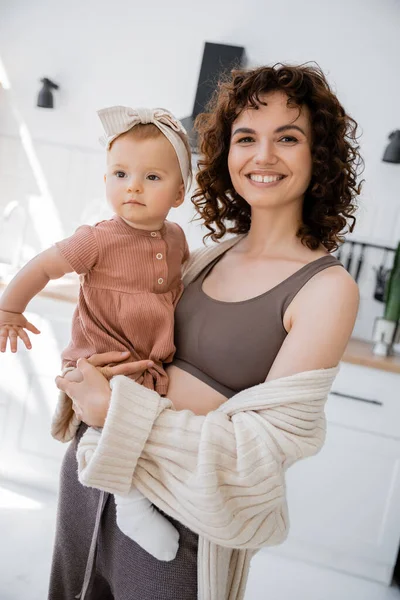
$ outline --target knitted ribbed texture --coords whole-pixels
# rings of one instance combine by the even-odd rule
[[[324,404],[337,368],[308,372],[258,385],[235,396],[223,404],[223,408],[200,418],[189,411],[167,410],[171,406],[168,400],[122,376],[113,378],[112,401],[103,434],[89,429],[80,442],[78,457],[81,482],[112,493],[128,491],[133,477],[134,484],[159,507],[197,533],[223,546],[259,548],[267,544],[281,542],[287,532],[287,520],[283,471],[297,460],[315,454],[323,444],[325,435]]]
[[[114,378],[110,408],[103,434],[89,429],[83,437],[78,448],[79,477],[82,484],[117,493],[127,491],[132,483],[156,505],[199,535],[198,574],[199,600],[242,600],[251,557],[259,547],[281,543],[286,538],[289,528],[285,488],[285,469],[297,460],[314,454],[322,447],[325,436],[324,405],[338,367],[298,374],[259,385],[239,393],[223,404],[220,409],[205,416],[195,416],[191,411],[172,411],[170,401],[122,376]],[[186,271],[186,283],[230,244],[237,243],[235,239],[207,250],[199,250],[191,260]]]
[[[99,483],[106,484],[112,471],[110,484],[115,493],[126,493],[130,490],[132,481],[132,474],[135,470],[138,458],[149,436],[155,420],[163,409],[172,406],[170,401],[161,397],[155,392],[137,384],[138,388],[138,403],[132,403],[129,393],[129,388],[125,389],[123,385],[117,390],[118,402],[110,404],[108,414],[101,435],[106,444],[106,452],[100,457],[101,467],[97,460],[91,461],[96,448],[100,433],[96,429],[89,428],[85,434],[85,463],[88,469],[87,477],[99,477]],[[115,377],[111,382],[111,388],[115,387],[116,383],[124,383],[131,380],[124,377]],[[99,485],[94,485],[99,489],[106,489]],[[134,429],[137,435],[131,434]]]
[[[58,248],[75,272],[82,276],[77,310],[73,317],[71,342],[62,354],[63,366],[74,366],[78,358],[113,350],[129,350],[135,360],[152,359],[156,365],[144,374],[141,383],[150,389],[156,389],[158,393],[165,394],[168,386],[168,379],[162,365],[171,361],[175,350],[173,339],[174,321],[174,310],[183,290],[181,275],[182,263],[188,258],[188,248],[182,229],[175,223],[166,222],[160,231],[151,232],[132,228],[120,218],[116,217],[93,226],[82,226],[69,238],[57,243]]]
[[[191,158],[183,141],[180,136],[187,138],[187,134],[180,121],[173,116],[170,112],[165,109],[133,108],[122,106],[112,106],[98,111],[98,115],[102,123],[106,135],[100,138],[100,142],[109,149],[111,143],[119,136],[139,124],[154,124],[164,135],[169,140],[175,151],[180,167],[185,188],[187,192],[191,183]]]

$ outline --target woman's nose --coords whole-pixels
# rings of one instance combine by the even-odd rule
[[[269,141],[264,141],[258,145],[255,160],[256,164],[263,165],[276,164],[278,159],[276,155],[275,148],[273,143]]]

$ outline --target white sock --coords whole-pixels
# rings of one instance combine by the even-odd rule
[[[118,526],[122,532],[137,543],[150,554],[159,560],[166,561],[170,561],[174,559],[177,553],[179,546],[179,534],[175,527],[155,508],[149,500],[145,497],[133,486],[129,493],[123,496],[119,495],[114,495],[116,506],[116,518]]]

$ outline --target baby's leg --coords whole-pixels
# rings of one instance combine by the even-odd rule
[[[177,553],[179,545],[179,533],[175,528],[152,504],[149,500],[145,497],[133,486],[127,495],[115,495],[116,510],[117,516],[117,524],[123,533],[133,540],[150,554],[159,560],[166,561],[170,561],[174,559]]]
[[[127,495],[115,495],[116,513],[116,519],[119,529],[128,537],[134,541],[150,554],[161,561],[172,561],[176,556],[179,546],[179,534],[175,527],[156,509],[148,499],[133,486]],[[146,377],[151,380],[147,382],[151,388],[154,383],[152,375],[148,371],[138,378],[136,374],[130,377],[141,385],[146,385]],[[126,362],[131,361],[134,355],[132,355]],[[142,359],[138,355],[137,360]],[[103,373],[106,377],[108,373]]]

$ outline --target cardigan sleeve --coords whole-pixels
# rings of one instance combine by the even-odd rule
[[[224,404],[235,408],[214,411],[205,416],[196,416],[190,410],[174,411],[169,400],[123,376],[113,378],[111,403],[102,433],[89,428],[81,440],[78,450],[79,478],[82,484],[114,493],[127,493],[133,484],[158,507],[198,534],[219,545],[240,548],[258,548],[283,542],[289,529],[285,488],[285,469],[297,460],[314,454],[322,447],[325,435],[324,405],[329,386],[319,384],[312,395],[309,390],[299,402],[295,389],[290,389],[292,400],[287,400],[279,403],[279,388],[270,382],[242,392],[238,402],[234,398]],[[252,400],[248,411],[241,397]]]

